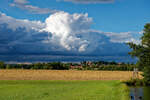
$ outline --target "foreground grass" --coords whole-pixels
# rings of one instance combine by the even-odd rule
[[[128,90],[126,86],[118,81],[40,81],[42,80],[36,81],[23,81],[17,80],[19,81],[0,81],[0,100],[129,100],[128,97]]]

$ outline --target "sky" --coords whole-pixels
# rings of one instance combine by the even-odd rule
[[[96,56],[106,59],[106,61],[109,56],[109,60],[116,61],[125,61],[129,58],[128,53],[131,49],[125,44],[128,42],[133,42],[139,45],[140,39],[143,33],[143,29],[145,24],[150,22],[150,5],[149,7],[150,1],[148,0],[0,0],[0,60],[7,61],[17,61],[20,59],[28,61],[34,58],[33,55],[40,58],[39,55],[46,55],[42,59],[42,61],[52,59],[57,61],[59,56],[59,60],[63,61],[65,58],[65,62],[71,58],[79,56],[80,60],[83,58],[82,60],[88,59],[87,56]],[[17,55],[14,60],[10,59],[12,55]],[[36,59],[37,61],[41,61],[41,59]],[[92,59],[96,59],[98,58],[89,58]],[[97,60],[102,60],[100,58]],[[49,56],[53,56],[52,58]]]

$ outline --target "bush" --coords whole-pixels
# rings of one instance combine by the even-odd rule
[[[124,81],[122,82],[128,85],[129,86],[145,86],[146,84],[144,80],[140,79],[129,79],[131,80]]]
[[[4,62],[0,61],[0,69],[5,69],[6,68]]]
[[[144,80],[145,82],[150,85],[150,66],[146,67],[145,67],[143,71],[144,73],[143,72]]]

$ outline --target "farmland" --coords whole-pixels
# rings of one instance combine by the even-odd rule
[[[120,82],[120,80],[127,80],[131,78],[132,76],[132,72],[130,71],[89,71],[69,70],[22,70],[13,69],[9,70],[0,70],[0,100],[129,100],[129,91],[126,85]]]
[[[17,70],[13,69],[15,70],[0,70],[0,80],[127,80],[131,78],[132,76],[132,72],[130,71],[84,71],[68,70]]]

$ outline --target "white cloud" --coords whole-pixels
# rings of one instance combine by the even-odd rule
[[[101,32],[104,34],[109,37],[110,37],[110,41],[116,43],[123,43],[132,42],[136,44],[139,44],[140,42],[140,40],[135,38],[134,39],[134,35],[138,34],[140,32],[123,32],[119,33],[107,32]]]
[[[46,8],[42,8],[35,6],[29,4],[29,1],[25,0],[13,0],[15,1],[11,4],[10,5],[10,6],[15,7],[17,7],[21,9],[26,10],[34,14],[48,14],[58,12],[58,10],[54,10]]]
[[[140,33],[139,31],[139,34],[143,34],[144,32],[145,31],[141,31]]]
[[[81,3],[85,4],[96,3],[113,3],[115,1],[113,0],[62,0],[68,2]],[[61,0],[56,0],[59,1],[63,1]]]
[[[29,2],[26,0],[14,0],[14,2],[20,4],[25,4]]]
[[[44,28],[45,26],[45,24],[39,21],[30,21],[26,19],[22,20],[16,19],[6,15],[4,13],[0,13],[0,24],[7,24],[7,27],[13,30],[14,31],[18,28],[24,28],[28,31],[33,30],[39,30]]]
[[[59,42],[62,46],[68,50],[76,50],[81,51],[85,50],[86,46],[88,45],[88,41],[81,38],[79,38],[75,35],[84,30],[85,30],[89,29],[92,22],[92,19],[90,18],[88,18],[88,14],[75,14],[71,15],[68,13],[63,12],[59,12],[57,13],[56,13],[52,15],[47,18],[45,24],[46,22],[46,26],[45,31],[52,33],[52,41],[58,41],[56,42],[60,41]]]

